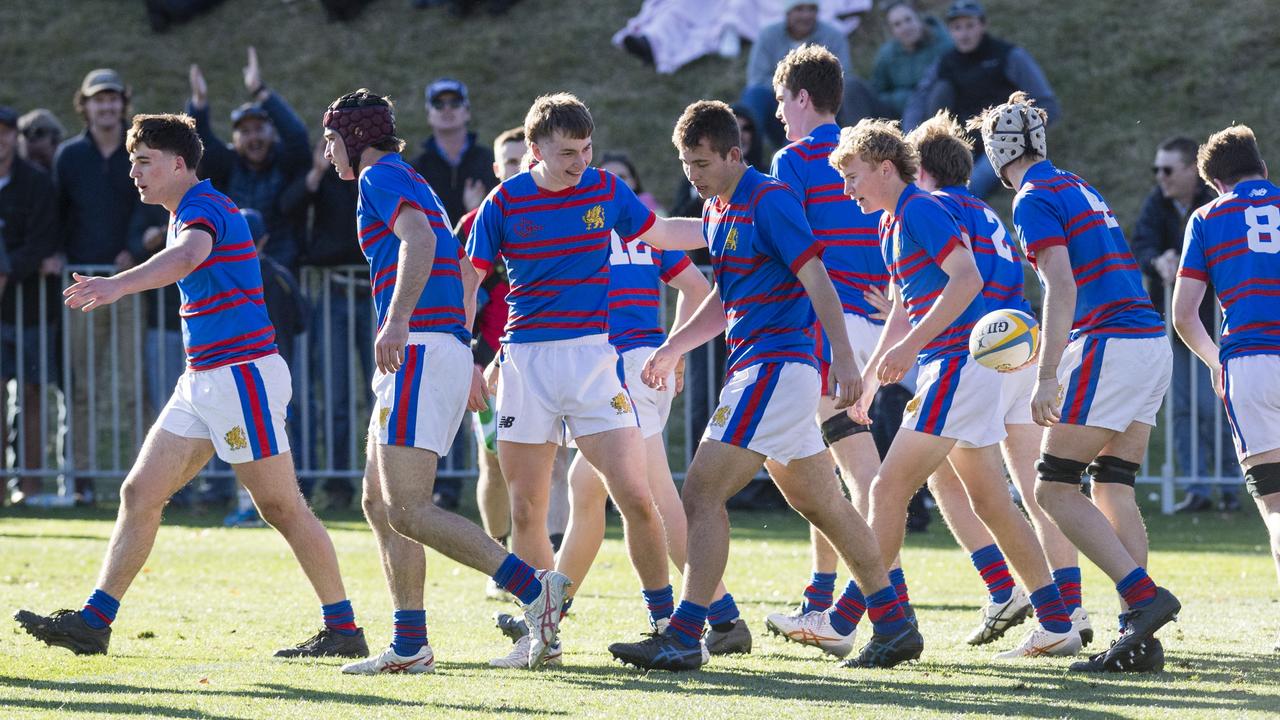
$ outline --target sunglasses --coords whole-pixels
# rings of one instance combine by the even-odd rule
[[[456,109],[466,106],[466,102],[459,98],[451,99],[438,98],[430,103],[435,110]]]
[[[1165,176],[1170,176],[1175,172],[1175,168],[1171,166],[1154,166],[1151,168],[1153,175],[1159,176],[1161,175]]]

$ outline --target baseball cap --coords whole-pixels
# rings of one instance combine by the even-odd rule
[[[982,5],[976,0],[955,0],[949,7],[945,17],[947,21],[962,17],[970,17],[985,18],[985,11]]]
[[[240,213],[248,225],[253,241],[256,242],[266,233],[265,223],[262,215],[258,210],[251,208],[241,208]]]
[[[819,0],[785,0],[783,9],[784,13],[789,12],[798,6],[809,5],[820,6]]]
[[[247,102],[233,110],[230,117],[232,128],[236,126],[243,120],[249,118],[257,118],[270,121],[271,119],[269,114],[262,105],[255,103]]]
[[[51,132],[60,136],[65,134],[65,129],[54,114],[50,110],[43,108],[38,108],[23,114],[18,120],[18,129],[25,135],[42,132]]]
[[[82,96],[89,97],[103,91],[112,91],[124,94],[125,85],[120,76],[114,69],[100,68],[91,71],[84,77],[80,90]]]
[[[0,106],[0,124],[4,124],[17,129],[19,118],[17,112],[11,108],[4,106]]]
[[[468,101],[468,93],[466,85],[462,82],[451,78],[443,77],[435,80],[428,85],[425,93],[427,102],[431,103],[440,95],[446,93],[454,93],[458,95],[464,103]]]

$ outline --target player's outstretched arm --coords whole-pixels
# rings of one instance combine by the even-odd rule
[[[646,362],[641,374],[641,379],[648,386],[661,390],[666,389],[666,379],[674,373],[679,360],[688,352],[702,345],[723,332],[727,324],[724,308],[718,292],[710,291],[690,318],[669,335],[665,343],[654,351]]]
[[[375,359],[378,369],[385,373],[394,373],[400,368],[408,340],[410,319],[431,273],[436,250],[436,235],[426,214],[414,207],[401,205],[392,230],[401,241],[398,257],[395,283],[386,318],[375,340]]]
[[[702,221],[697,218],[659,218],[655,219],[654,224],[639,239],[657,248],[665,250],[692,250],[706,247],[706,241],[703,235]]]
[[[855,360],[844,322],[843,308],[825,265],[819,257],[811,257],[795,273],[806,292],[831,345],[832,358],[831,375],[835,382],[830,388],[836,398],[835,408],[842,409],[851,406],[861,397],[862,387],[860,373]]]
[[[212,236],[204,230],[192,227],[178,234],[173,244],[140,265],[110,277],[93,277],[73,273],[74,283],[64,290],[64,302],[69,307],[87,312],[112,303],[127,295],[167,286],[188,275],[207,259],[212,249]]]
[[[1177,278],[1173,298],[1173,324],[1177,333],[1187,347],[1201,359],[1211,371],[1215,389],[1221,394],[1219,375],[1220,366],[1219,349],[1202,322],[1199,313],[1199,309],[1208,285],[1201,280],[1183,275]]]
[[[1032,401],[1033,420],[1046,428],[1057,422],[1060,417],[1057,370],[1067,343],[1076,305],[1077,288],[1067,249],[1065,245],[1050,245],[1037,251],[1037,268],[1045,289],[1043,301],[1041,341],[1038,362],[1038,377]]]

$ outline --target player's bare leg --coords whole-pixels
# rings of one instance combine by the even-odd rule
[[[511,531],[511,516],[510,503],[506,481],[502,473],[497,454],[483,447],[479,454],[478,463],[477,498],[482,524],[486,532],[496,540],[508,537]]]
[[[1035,498],[1036,465],[1039,455],[1044,429],[1034,424],[1005,425],[1008,435],[1001,445],[1006,467],[1019,491],[1023,506],[1032,523],[1051,568],[1055,569],[1079,566],[1078,550],[1054,523]]]
[[[498,440],[498,456],[507,484],[511,514],[511,548],[514,553],[536,567],[551,567],[554,562],[554,553],[546,531],[546,521],[549,505],[550,481],[557,445],[550,443],[533,444]]]
[[[1124,547],[1137,565],[1145,567],[1148,560],[1149,544],[1144,520],[1138,507],[1134,488],[1127,485],[1094,481],[1092,485],[1092,495],[1094,503],[1111,524]],[[1150,425],[1134,422],[1123,432],[1112,437],[1102,449],[1098,455],[1116,457],[1131,463],[1140,464],[1144,459],[1151,429]]]
[[[926,481],[935,468],[946,459],[947,455],[955,444],[954,440],[921,432],[905,427],[899,429],[872,485],[869,522],[875,534],[885,565],[891,564],[900,552],[905,536],[905,522],[910,499]]]

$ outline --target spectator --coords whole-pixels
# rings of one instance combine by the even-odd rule
[[[1188,137],[1173,137],[1158,145],[1152,169],[1157,184],[1144,200],[1131,240],[1132,251],[1147,280],[1148,290],[1156,309],[1164,314],[1166,306],[1166,288],[1172,288],[1179,262],[1185,227],[1192,212],[1217,197],[1217,193],[1202,181],[1196,169],[1197,143]],[[1173,446],[1179,472],[1201,479],[1212,474],[1210,461],[1215,451],[1215,409],[1220,407],[1206,366],[1195,359],[1176,333],[1170,333],[1174,366],[1172,378],[1174,439]],[[1211,509],[1211,488],[1207,483],[1193,482],[1187,486],[1184,498],[1174,509],[1178,512],[1193,512]],[[1240,477],[1227,421],[1224,417],[1221,422],[1221,455],[1218,469],[1223,477]],[[1201,321],[1206,328],[1215,328],[1215,301],[1213,292],[1206,292],[1200,306]],[[1222,508],[1232,510],[1240,508],[1235,489],[1225,486],[1222,490]],[[1195,377],[1196,413],[1192,415],[1192,373]],[[1192,463],[1192,447],[1196,449],[1196,462]]]
[[[845,103],[839,115],[840,122],[849,124],[865,113],[870,93],[865,84],[852,71],[847,35],[838,28],[818,19],[819,4],[813,0],[788,0],[784,2],[785,16],[783,21],[762,28],[750,52],[747,69],[747,83],[740,100],[749,110],[758,128],[763,128],[765,135],[776,148],[787,143],[781,123],[775,116],[777,104],[772,83],[773,75],[778,62],[791,50],[805,43],[823,45],[839,59],[845,75]]]
[[[74,105],[86,124],[85,131],[61,144],[55,154],[53,178],[57,195],[56,210],[61,222],[63,255],[43,267],[46,272],[62,273],[62,263],[112,265],[117,272],[132,267],[137,261],[128,248],[128,226],[141,200],[130,176],[130,163],[124,140],[131,92],[114,69],[98,69],[88,72],[74,98]],[[113,414],[126,421],[123,426],[133,427],[140,410],[134,380],[138,352],[131,346],[138,331],[135,298],[123,303],[116,312],[104,314],[70,313],[70,342],[84,348],[91,336],[94,352],[71,352],[72,372],[72,445],[76,470],[90,470],[99,467],[90,452],[109,445],[89,436],[90,412],[96,413],[98,434],[124,433],[110,422]],[[93,479],[81,474],[74,479],[77,502],[90,505],[95,499]],[[114,381],[121,383],[120,403],[114,406],[102,400]],[[89,405],[90,383],[95,387],[95,405]],[[124,447],[138,448],[140,436]]]
[[[493,171],[494,156],[489,148],[476,142],[476,135],[467,128],[471,118],[467,86],[452,78],[439,78],[426,87],[426,111],[433,134],[422,144],[422,152],[410,163],[427,181],[441,200],[451,224],[467,212],[479,206],[490,189],[498,184]]]
[[[1060,106],[1042,70],[1025,49],[987,34],[988,23],[982,5],[975,0],[954,0],[946,15],[947,28],[954,46],[929,68],[903,113],[903,128],[909,130],[941,109],[950,110],[963,124],[986,108],[1002,104],[1014,91],[1023,90],[1047,113],[1050,125],[1060,117]],[[986,162],[980,136],[973,134],[975,165],[968,189],[979,197],[984,199],[1000,182],[990,163]]]
[[[18,119],[19,143],[19,155],[30,163],[39,167],[50,174],[53,170],[53,160],[56,149],[65,135],[65,129],[51,111],[42,108],[29,111]]]
[[[355,219],[359,184],[340,180],[324,155],[323,139],[314,148],[311,168],[291,181],[280,197],[281,208],[304,231],[301,264],[323,272],[318,284],[308,286],[311,296],[311,339],[308,344],[311,387],[304,390],[309,407],[311,467],[342,472],[361,469],[349,438],[360,436],[359,428],[352,426],[351,402],[353,383],[351,363],[355,363],[354,387],[361,392],[372,383],[373,336],[372,297],[367,265],[357,238]],[[330,509],[346,509],[357,494],[351,478],[334,473],[321,481]],[[311,500],[317,479],[308,475],[299,479],[304,496]],[[341,272],[341,268],[358,267],[352,272]],[[345,351],[352,341],[356,352]],[[326,348],[338,348],[337,352],[326,352]]]
[[[0,107],[0,286],[3,294],[0,300],[0,436],[8,446],[8,380],[22,377],[19,411],[21,451],[15,450],[15,459],[21,459],[23,468],[44,468],[45,455],[41,440],[40,409],[44,399],[40,367],[46,367],[44,381],[54,383],[58,381],[60,288],[53,281],[45,284],[45,317],[40,314],[41,286],[39,271],[43,260],[55,252],[57,243],[53,185],[48,176],[34,165],[18,156],[18,114],[7,107]],[[41,478],[37,475],[22,475],[12,498],[16,504],[41,491]],[[46,345],[46,355],[40,356],[42,335]],[[19,336],[22,344],[20,371],[18,350]],[[20,316],[17,308],[20,295],[22,306]]]
[[[611,172],[628,185],[645,206],[660,216],[666,216],[666,211],[652,194],[644,190],[636,169],[629,155],[625,152],[617,151],[603,154],[600,163],[600,168]]]
[[[311,159],[307,131],[302,121],[281,96],[264,85],[256,50],[250,46],[243,79],[251,100],[231,112],[232,144],[225,144],[214,134],[210,121],[206,81],[198,66],[192,65],[189,73],[191,97],[186,110],[195,118],[205,150],[199,169],[200,177],[209,179],[240,207],[255,208],[261,211],[272,240],[268,253],[282,265],[291,270],[297,267],[299,245],[293,220],[280,211],[279,198],[287,182],[308,167]]]
[[[872,89],[876,98],[878,114],[888,117],[901,118],[907,103],[927,71],[952,45],[950,37],[941,22],[934,16],[922,17],[913,0],[895,0],[885,8],[885,16],[893,37],[882,44],[876,55],[872,79]]]

